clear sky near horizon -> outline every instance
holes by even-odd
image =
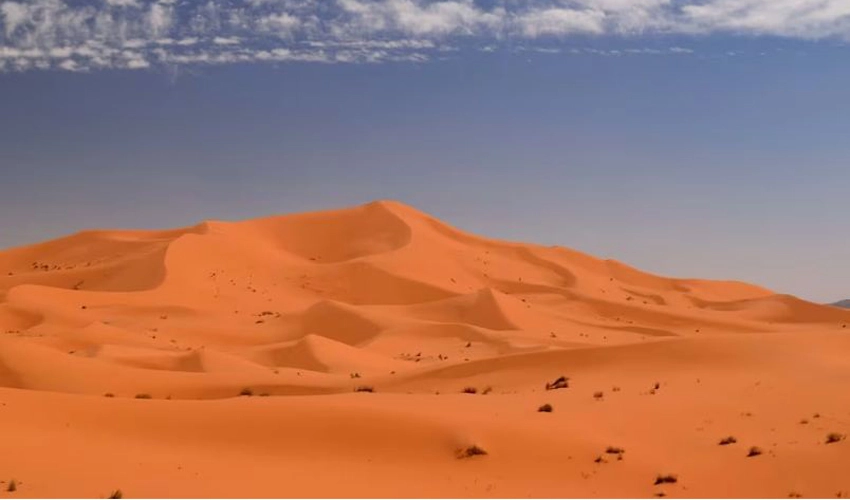
[[[35,0],[23,3],[0,1],[0,174],[0,248],[21,245],[89,228],[158,228],[184,226],[206,219],[231,220],[360,204],[375,199],[397,199],[464,229],[492,237],[567,246],[663,275],[743,280],[818,302],[850,297],[849,233],[850,187],[850,8],[838,0],[717,0],[680,2],[675,10],[662,0],[501,1],[327,0],[180,0]]]

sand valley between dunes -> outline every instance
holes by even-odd
[[[814,304],[744,283],[664,278],[567,249],[492,240],[467,234],[399,202],[376,202],[355,208],[234,222],[206,222],[190,228],[164,231],[90,231],[0,254],[0,497],[105,497],[119,488],[126,497],[444,497],[839,497],[850,491],[850,331],[850,311]]]

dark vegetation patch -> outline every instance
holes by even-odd
[[[551,390],[567,388],[569,387],[569,379],[564,376],[559,376],[555,381],[546,384],[546,390]]]

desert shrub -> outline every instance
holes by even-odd
[[[666,484],[673,484],[677,483],[678,479],[676,475],[670,474],[664,475],[658,475],[654,483],[655,485]]]
[[[466,394],[477,394],[477,388],[473,387],[465,387],[462,392]]]
[[[593,394],[594,399],[596,399],[598,400],[603,398],[604,397],[604,393],[602,391],[598,391]]]
[[[839,442],[845,439],[845,436],[841,434],[832,432],[834,433],[828,433],[826,440],[826,444],[830,444]]]
[[[549,404],[544,404],[538,408],[538,412],[543,412],[550,413],[553,411],[553,407]]]
[[[559,376],[554,382],[546,384],[546,390],[552,390],[557,389],[568,388],[569,379],[564,376]]]
[[[719,442],[719,445],[723,446],[737,443],[737,439],[733,436],[729,436],[724,438]]]
[[[13,492],[17,491],[17,483],[13,478],[9,483],[7,487],[7,491],[9,492]]]
[[[759,448],[760,447],[754,446],[750,448],[748,452],[747,457],[753,457],[758,456],[763,454],[763,451]]]
[[[123,498],[123,494],[121,490],[117,489],[112,492],[109,497],[111,499],[121,499]]]
[[[469,458],[475,456],[481,456],[489,454],[485,450],[476,445],[472,445],[458,451],[458,458]]]
[[[608,454],[622,454],[626,451],[624,449],[619,447],[610,446],[606,448],[605,452]]]
[[[136,394],[135,397],[137,399],[152,399],[152,397],[150,394],[144,393],[139,393],[141,394]]]
[[[253,392],[251,388],[245,387],[240,391],[239,396],[253,396]]]
[[[375,392],[373,387],[371,386],[359,386],[354,389],[354,392],[366,392],[370,393]]]

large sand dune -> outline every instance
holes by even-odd
[[[0,481],[0,497],[105,496],[120,488],[125,496],[172,497],[418,497],[729,496],[766,497],[850,495],[850,442],[825,443],[829,433],[850,434],[850,311],[817,305],[744,283],[665,278],[566,249],[497,241],[464,233],[410,207],[394,202],[376,202],[356,208],[230,223],[211,221],[189,228],[167,231],[94,231],[0,253]],[[567,388],[546,391],[546,385],[563,375],[570,378]],[[677,475],[676,483],[654,484],[659,473]],[[464,458],[462,451],[476,445],[488,454]],[[18,491],[5,492],[13,478]],[[748,457],[751,446],[763,453]],[[729,435],[737,442],[719,445]]]

